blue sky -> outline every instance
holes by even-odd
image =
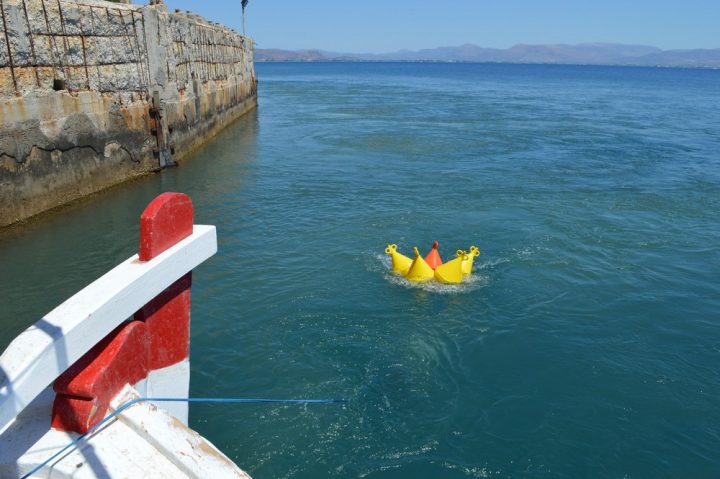
[[[577,43],[600,42],[652,45],[665,49],[720,48],[720,0],[393,0],[367,0],[359,1],[337,0],[250,0],[246,13],[247,32],[261,48],[305,49],[310,48],[342,52],[370,53],[449,46],[471,43],[486,47],[506,48],[518,43]],[[241,31],[240,0],[165,0],[168,7],[193,11]]]

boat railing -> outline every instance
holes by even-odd
[[[52,425],[59,429],[83,432],[102,419],[113,396],[125,385],[150,380],[154,371],[172,368],[183,361],[187,364],[189,352],[189,318],[191,271],[218,251],[215,226],[194,225],[192,204],[187,196],[179,193],[164,193],[151,202],[141,216],[140,252],[120,264],[64,302],[18,336],[0,356],[0,431],[6,428],[32,401],[52,384],[56,393],[53,409]],[[173,382],[172,374],[157,381]],[[184,369],[189,375],[189,364]]]

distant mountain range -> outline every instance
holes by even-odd
[[[594,43],[573,45],[561,44],[535,45],[519,44],[507,49],[484,48],[471,44],[413,51],[408,50],[379,54],[353,54],[314,50],[255,49],[255,61],[266,62],[298,61],[305,62],[330,61],[391,61],[436,62],[506,63],[579,64],[711,68],[720,68],[720,49],[664,50],[652,46]]]

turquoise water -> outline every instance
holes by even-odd
[[[720,71],[554,66],[406,64],[258,64],[261,105],[180,168],[137,181],[29,225],[0,233],[0,288],[3,292],[0,346],[63,299],[136,250],[137,218],[144,205],[161,191],[184,191],[194,198],[197,222],[218,225],[220,252],[194,275],[192,335],[192,395],[203,396],[347,398],[347,406],[192,406],[191,424],[257,478],[430,478],[499,477],[711,478],[720,475],[720,151]],[[458,287],[414,287],[390,275],[383,249],[391,241],[407,254],[415,244],[425,252],[436,238],[445,257],[474,243],[482,249],[470,282]]]

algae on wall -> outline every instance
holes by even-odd
[[[251,39],[192,14],[169,13],[163,4],[140,6],[93,0],[0,0],[0,49],[0,227],[14,222],[123,181],[156,170],[170,160],[179,158],[256,104],[256,86]]]

